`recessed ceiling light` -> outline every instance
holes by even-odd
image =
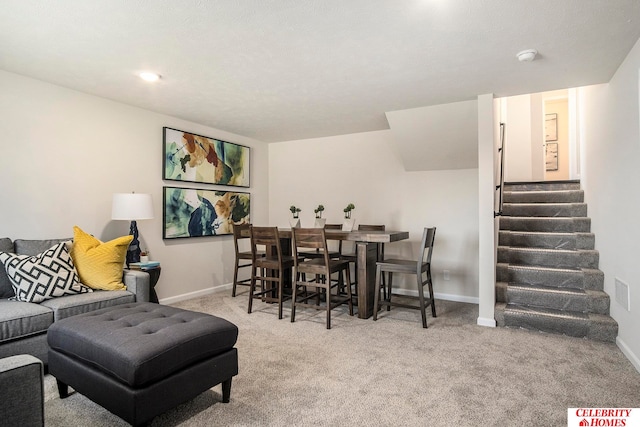
[[[152,72],[142,72],[138,75],[144,80],[150,82],[154,82],[160,79],[160,75],[157,74]]]
[[[517,57],[519,61],[524,62],[530,62],[534,60],[538,52],[534,49],[527,49],[517,53],[516,57]]]

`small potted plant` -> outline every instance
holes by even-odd
[[[290,207],[290,211],[292,212],[294,220],[295,218],[296,220],[299,216],[299,212],[301,212],[301,209],[296,207],[297,206],[291,205]]]
[[[299,212],[301,212],[301,209],[291,204],[290,209],[293,217],[290,221],[290,226],[293,228],[300,227]]]
[[[355,205],[351,203],[349,203],[343,210],[343,211],[345,215],[345,219],[342,227],[343,231],[352,231],[354,228],[355,223],[355,219],[352,219],[351,216],[352,210],[355,209]]]
[[[327,220],[322,218],[322,213],[325,209],[323,205],[321,203],[314,211],[316,217],[315,222],[315,228],[324,228],[324,226],[326,221]]]
[[[345,219],[350,219],[351,217],[351,211],[356,208],[355,207],[354,204],[350,203],[349,203],[345,209],[343,210],[345,214]]]

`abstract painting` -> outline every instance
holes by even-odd
[[[169,187],[163,187],[163,225],[163,239],[199,237],[233,234],[232,225],[250,223],[250,193]]]
[[[248,147],[170,128],[164,126],[163,131],[164,152],[163,163],[163,179],[171,180],[244,187],[250,187],[250,148]]]

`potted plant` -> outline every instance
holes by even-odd
[[[355,219],[352,219],[351,216],[352,210],[355,209],[355,205],[351,203],[349,203],[343,210],[343,211],[345,215],[345,219],[342,228],[343,231],[352,231],[354,228],[355,223]]]
[[[301,209],[296,207],[297,206],[291,205],[290,207],[290,211],[292,212],[294,220],[295,218],[296,220],[299,216],[299,212],[301,212]]]
[[[345,209],[343,210],[345,214],[345,219],[350,219],[351,217],[351,211],[356,208],[355,207],[354,204],[350,203],[349,203]]]
[[[323,205],[321,203],[315,210],[314,208],[315,216],[316,216],[314,228],[324,228],[326,220],[322,218],[322,213],[325,209]]]

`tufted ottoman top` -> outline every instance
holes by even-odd
[[[51,348],[83,362],[104,372],[133,387],[140,387],[152,383],[194,363],[227,351],[235,345],[239,329],[227,320],[206,314],[150,303],[131,303],[111,307],[63,319],[55,323],[48,329],[47,338]]]

